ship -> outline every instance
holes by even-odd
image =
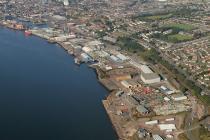
[[[78,58],[74,58],[75,64],[81,65],[80,64],[80,62]]]
[[[32,32],[28,30],[24,30],[26,31],[24,32],[26,36],[28,36],[32,34]]]

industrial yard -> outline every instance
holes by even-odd
[[[75,65],[87,64],[92,68],[96,69],[99,81],[108,89],[110,93],[107,98],[103,100],[103,104],[120,140],[178,140],[182,137],[191,137],[194,130],[203,130],[202,133],[209,131],[210,123],[208,122],[210,97],[209,99],[209,56],[210,52],[209,47],[209,19],[210,3],[201,1],[190,1],[186,0],[182,1],[166,0],[128,2],[123,0],[111,1],[107,0],[102,2],[86,0],[78,4],[71,4],[65,1],[64,4],[55,2],[41,4],[31,11],[31,15],[27,14],[28,9],[24,7],[25,12],[21,12],[15,8],[10,10],[10,14],[16,17],[21,15],[15,15],[15,11],[20,13],[28,22],[39,23],[46,23],[47,27],[29,27],[22,22],[6,19],[6,14],[2,12],[1,25],[12,29],[24,31],[26,35],[34,35],[46,39],[50,43],[55,43],[64,48],[69,54],[74,56]],[[8,5],[14,5],[14,3],[21,7],[24,1],[12,0]],[[5,9],[4,4],[1,5],[2,9]],[[46,11],[50,13],[47,17]],[[197,136],[194,140],[198,140]],[[58,14],[57,9],[61,14]]]

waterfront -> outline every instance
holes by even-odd
[[[26,37],[23,32],[8,30],[10,29],[0,28],[0,43],[0,62],[1,66],[0,73],[0,82],[1,86],[0,91],[0,108],[1,112],[0,119],[0,139],[5,140],[3,139],[11,140],[16,139],[26,140],[24,139],[57,140],[73,139],[75,140],[92,139],[109,140],[116,139],[115,133],[105,112],[101,102],[105,97],[108,92],[98,83],[96,75],[93,69],[91,69],[86,65],[82,65],[79,67],[74,64],[73,57],[68,54],[61,48],[53,44],[49,44],[44,40],[34,36]]]

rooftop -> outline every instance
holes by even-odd
[[[141,65],[140,68],[142,72],[146,74],[150,73],[154,73],[153,72],[149,67],[145,65]]]

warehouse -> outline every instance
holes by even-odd
[[[145,74],[147,73],[141,73],[141,80],[146,84],[151,84],[160,82],[160,77],[155,73]]]
[[[103,58],[106,57],[110,56],[108,52],[107,54],[107,52],[102,50],[103,51],[97,51],[95,52],[98,56]]]
[[[104,44],[101,42],[97,40],[93,41],[88,42],[86,46],[84,47],[88,47],[95,51],[98,50],[102,49],[103,47],[104,49]]]
[[[180,101],[188,99],[187,98],[187,96],[185,96],[182,94],[174,94],[173,96],[172,94],[172,99],[175,101]]]
[[[117,55],[116,55],[121,61],[125,61],[129,59],[124,55],[120,53]]]
[[[115,95],[118,97],[121,97],[124,93],[124,91],[120,91],[122,90],[118,91]]]
[[[117,57],[113,55],[110,56],[110,57],[112,61],[116,62],[120,62],[120,59]]]
[[[132,105],[136,105],[134,106],[139,105],[139,102],[134,99],[134,98],[130,96],[126,96],[127,101]]]
[[[138,105],[136,108],[137,111],[141,114],[145,115],[149,113],[149,110],[147,109],[142,105]]]
[[[155,120],[151,121],[145,122],[146,125],[154,125],[158,124],[158,120]]]
[[[145,65],[141,65],[140,70],[141,68],[141,73],[140,77],[142,81],[146,84],[151,84],[160,82],[160,76],[152,71],[149,67]]]
[[[83,53],[81,55],[81,61],[86,63],[94,60],[88,55],[89,54]]]
[[[163,138],[162,138],[158,135],[154,135],[152,136],[154,140],[163,140]]]
[[[159,88],[162,93],[169,95],[173,94],[175,91],[171,90],[168,88],[164,86],[162,86]]]
[[[93,51],[94,50],[88,47],[83,47],[82,49],[85,53],[89,53]]]
[[[175,124],[160,124],[158,125],[160,129],[161,130],[175,130],[176,128]]]

